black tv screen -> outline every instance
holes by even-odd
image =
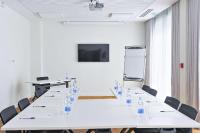
[[[78,61],[81,62],[109,62],[109,44],[78,44]]]

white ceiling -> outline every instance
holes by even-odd
[[[106,22],[129,21],[144,21],[149,19],[170,6],[178,0],[98,0],[103,3],[105,7],[102,10],[92,11],[89,10],[89,4],[90,0],[4,0],[5,3],[10,7],[19,12],[23,15],[30,18],[36,17],[40,17],[40,19],[58,21],[63,22],[61,21],[74,22]],[[149,9],[154,9],[151,13],[144,17],[138,17],[143,13]],[[110,13],[117,14],[121,14],[112,17],[108,17]]]

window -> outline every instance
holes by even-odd
[[[158,94],[157,97],[161,99],[165,99],[166,96],[170,96],[171,94],[171,15],[171,10],[169,9],[160,14],[160,15],[153,19],[153,26],[151,35],[150,50],[150,86],[155,89],[158,90]]]

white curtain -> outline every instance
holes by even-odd
[[[150,86],[158,91],[157,97],[163,100],[164,100],[166,96],[171,96],[171,32],[171,20],[172,22],[171,17],[172,19],[171,9],[167,9],[159,15],[153,19],[153,25],[152,36],[150,44],[150,80]]]
[[[150,47],[152,40],[152,34],[153,26],[154,22],[153,24],[154,19],[150,19],[152,20],[147,20],[149,21],[145,22],[145,36],[146,52],[146,62],[145,73],[145,77],[144,84],[149,86],[150,84]]]
[[[199,36],[200,32],[199,30],[200,26],[200,1],[198,0],[190,0],[186,3],[188,3],[187,8],[187,50],[187,66],[187,87],[186,96],[187,104],[188,104],[196,108],[197,109],[199,109],[199,74],[198,76],[199,68],[198,70],[199,64],[199,44],[200,40]]]
[[[177,1],[172,7],[172,35],[171,33],[172,39],[172,64],[171,87],[172,87],[171,89],[172,93],[171,91],[172,96],[180,100],[180,70],[179,66],[180,60],[180,1]]]
[[[199,12],[198,17],[198,87],[197,91],[198,95],[197,93],[197,99],[195,99],[199,102],[196,102],[197,106],[196,104],[196,109],[199,110],[200,110],[200,77],[199,79],[200,75],[200,2],[198,3],[199,5],[198,4],[199,9],[198,7],[198,14]],[[196,120],[196,121],[200,122],[200,113],[198,113]]]

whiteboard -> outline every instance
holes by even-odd
[[[125,55],[124,72],[124,78],[127,79],[144,79],[145,67],[145,63],[146,55],[145,48],[135,47],[126,47],[125,50]]]

